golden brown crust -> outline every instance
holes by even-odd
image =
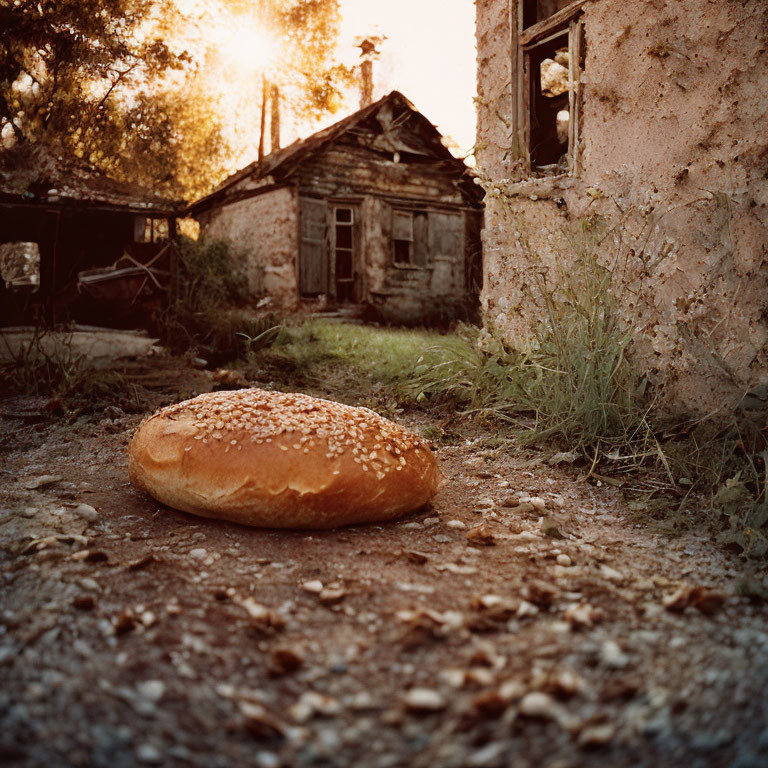
[[[435,494],[441,477],[435,457],[422,439],[371,411],[297,394],[285,394],[254,389],[231,392],[210,393],[161,410],[140,426],[129,447],[129,470],[131,481],[168,506],[205,517],[219,518],[256,526],[279,528],[322,528],[392,519],[423,505]]]

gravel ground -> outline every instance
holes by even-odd
[[[141,417],[110,407],[70,423],[24,398],[0,403],[0,671],[0,763],[22,766],[310,766],[433,767],[723,766],[749,768],[768,765],[768,612],[765,603],[738,594],[758,573],[699,533],[671,537],[637,521],[613,486],[579,481],[577,468],[550,465],[539,454],[500,447],[477,424],[453,424],[450,441],[437,448],[446,482],[432,505],[397,523],[320,532],[275,532],[207,521],[164,508],[127,483],[126,446]],[[422,412],[398,416],[416,430],[434,425],[435,416]],[[179,380],[169,371],[167,391],[158,388],[155,405],[173,398]],[[202,372],[191,374],[186,391],[203,391],[212,381]]]

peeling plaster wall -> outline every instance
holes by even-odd
[[[512,152],[509,0],[477,0],[479,171],[490,184],[483,235],[485,262],[482,301],[486,321],[498,327],[510,342],[523,347],[541,310],[531,289],[533,271],[542,271],[555,281],[559,269],[572,269],[576,256],[566,233],[592,214],[616,229],[600,246],[603,264],[615,264],[614,287],[627,326],[633,330],[635,365],[660,387],[668,405],[696,412],[733,409],[745,391],[768,383],[768,3],[763,0],[649,0],[641,5],[620,0],[591,0],[583,8],[586,45],[581,132],[582,168],[578,178],[522,179]]]
[[[297,269],[296,260],[299,248],[298,229],[298,199],[295,189],[284,187],[236,202],[215,208],[200,216],[201,230],[205,237],[229,242],[235,254],[243,259],[250,290],[255,296],[266,295],[271,297],[276,308],[289,309],[296,307],[298,303]],[[251,182],[247,180],[234,187],[237,192],[250,189]]]

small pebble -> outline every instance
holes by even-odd
[[[624,653],[616,642],[611,639],[603,643],[600,653],[600,659],[604,666],[613,669],[624,669],[629,663],[629,657]]]
[[[460,530],[466,530],[467,526],[463,521],[459,520],[451,520],[446,523],[446,527],[451,529]]]
[[[545,693],[539,692],[530,692],[525,695],[520,702],[519,707],[520,714],[527,717],[545,719],[556,719],[557,715],[557,707],[552,697]]]
[[[95,522],[99,517],[98,511],[92,506],[87,504],[81,503],[74,510],[75,514],[84,519],[90,522]]]
[[[162,762],[162,756],[157,748],[150,744],[145,743],[138,746],[136,750],[136,756],[139,761],[145,763],[158,764]]]
[[[302,589],[307,592],[315,594],[318,594],[322,592],[324,587],[323,582],[319,580],[312,580],[302,583]]]
[[[609,743],[613,740],[615,733],[615,727],[609,723],[587,726],[579,735],[578,740],[579,745],[583,747],[596,747],[603,746]]]
[[[444,709],[446,705],[445,698],[438,692],[430,689],[422,688],[413,688],[404,696],[404,703],[407,710],[411,712],[436,712]]]
[[[572,561],[570,557],[566,554],[562,553],[557,555],[556,561],[558,565],[562,566],[567,567],[572,565]]]
[[[159,701],[165,693],[166,686],[161,680],[149,680],[139,683],[137,686],[137,690],[142,697],[150,701],[155,702]]]
[[[193,548],[189,553],[189,557],[195,559],[202,560],[206,558],[208,554],[206,548]]]

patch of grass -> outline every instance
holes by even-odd
[[[261,352],[254,360],[254,364],[271,363],[288,369],[292,374],[326,381],[330,377],[347,377],[359,391],[385,390],[393,396],[398,396],[412,376],[416,362],[426,349],[442,337],[436,332],[422,330],[387,328],[314,320],[310,320],[302,324],[285,329],[279,343]]]

